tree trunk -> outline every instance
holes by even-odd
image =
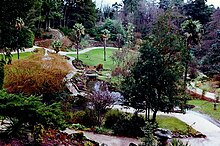
[[[104,61],[106,61],[106,38],[104,38]]]
[[[101,113],[98,109],[98,126],[101,127]]]
[[[77,55],[77,60],[79,60],[79,42],[77,42],[77,49],[76,47]]]
[[[51,24],[51,20],[49,18],[48,23],[48,28],[52,27],[50,26]]]
[[[17,48],[17,49],[18,61],[19,59],[19,48]]]
[[[67,3],[64,7],[65,10],[64,11],[63,23],[63,27],[66,27],[66,23],[67,15],[66,17],[67,13]]]
[[[153,113],[152,118],[152,122],[155,123],[156,121],[156,115],[158,110],[155,110]]]

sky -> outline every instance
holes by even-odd
[[[110,6],[116,2],[120,3],[123,1],[121,0],[93,0],[96,1],[97,8],[98,7],[100,7],[102,1],[103,1],[103,5],[109,5]],[[207,0],[207,3],[208,5],[213,4],[216,8],[219,7],[220,7],[220,0]]]

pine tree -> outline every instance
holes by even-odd
[[[81,23],[86,29],[93,28],[95,25],[96,19],[97,19],[95,6],[94,2],[91,1],[93,0],[86,0],[82,1],[77,1],[76,0],[75,5],[71,13],[71,18],[74,24],[77,23]]]

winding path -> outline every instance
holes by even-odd
[[[191,138],[183,139],[184,141],[188,141],[191,146],[220,146],[220,127],[219,127],[214,124],[203,115],[189,110],[185,113],[187,114],[172,113],[168,114],[160,113],[157,114],[161,114],[175,117],[181,120],[191,126],[198,131],[206,135],[208,137],[206,138]],[[105,143],[109,145],[110,146],[127,146],[127,142],[126,144],[122,142],[120,144],[120,139],[118,139],[118,137],[107,136],[94,134],[86,132],[85,131],[86,136],[101,143]],[[131,108],[123,107],[119,105],[116,105],[112,108],[118,109],[122,111],[133,113],[134,113],[135,110]],[[91,48],[87,48],[83,50],[80,50],[79,53],[80,54],[87,52],[94,49],[101,49],[104,47],[95,47]],[[66,52],[60,51],[59,54],[61,55],[76,54],[76,52]],[[134,139],[129,139],[129,141],[129,142],[134,141],[136,144],[138,141]],[[118,143],[113,142],[118,140]],[[194,91],[194,88],[190,89]],[[49,49],[48,49],[50,51],[54,51]],[[119,49],[117,48],[112,48],[115,49]],[[113,47],[109,47],[107,48],[111,48]],[[74,57],[70,59],[74,59]],[[35,48],[37,48],[36,45]],[[128,139],[124,139],[127,140],[128,140]]]

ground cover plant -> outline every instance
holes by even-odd
[[[106,50],[106,54],[107,58],[105,62],[103,59],[103,50],[102,48],[100,49],[95,49],[85,53],[81,54],[79,54],[79,59],[83,61],[84,63],[85,64],[91,66],[97,66],[99,64],[103,64],[103,67],[106,69],[110,69],[114,68],[114,64],[113,61],[110,56],[112,55],[112,54],[115,50],[116,49],[108,48]],[[69,56],[77,57],[76,56],[75,54],[69,54]]]
[[[220,114],[219,116],[220,111],[220,107],[217,103],[217,107],[215,111],[214,108],[213,102],[210,102],[202,100],[190,100],[189,99],[188,104],[193,105],[196,107],[191,110],[193,110],[199,112],[203,114],[205,114],[218,121],[220,121]]]

